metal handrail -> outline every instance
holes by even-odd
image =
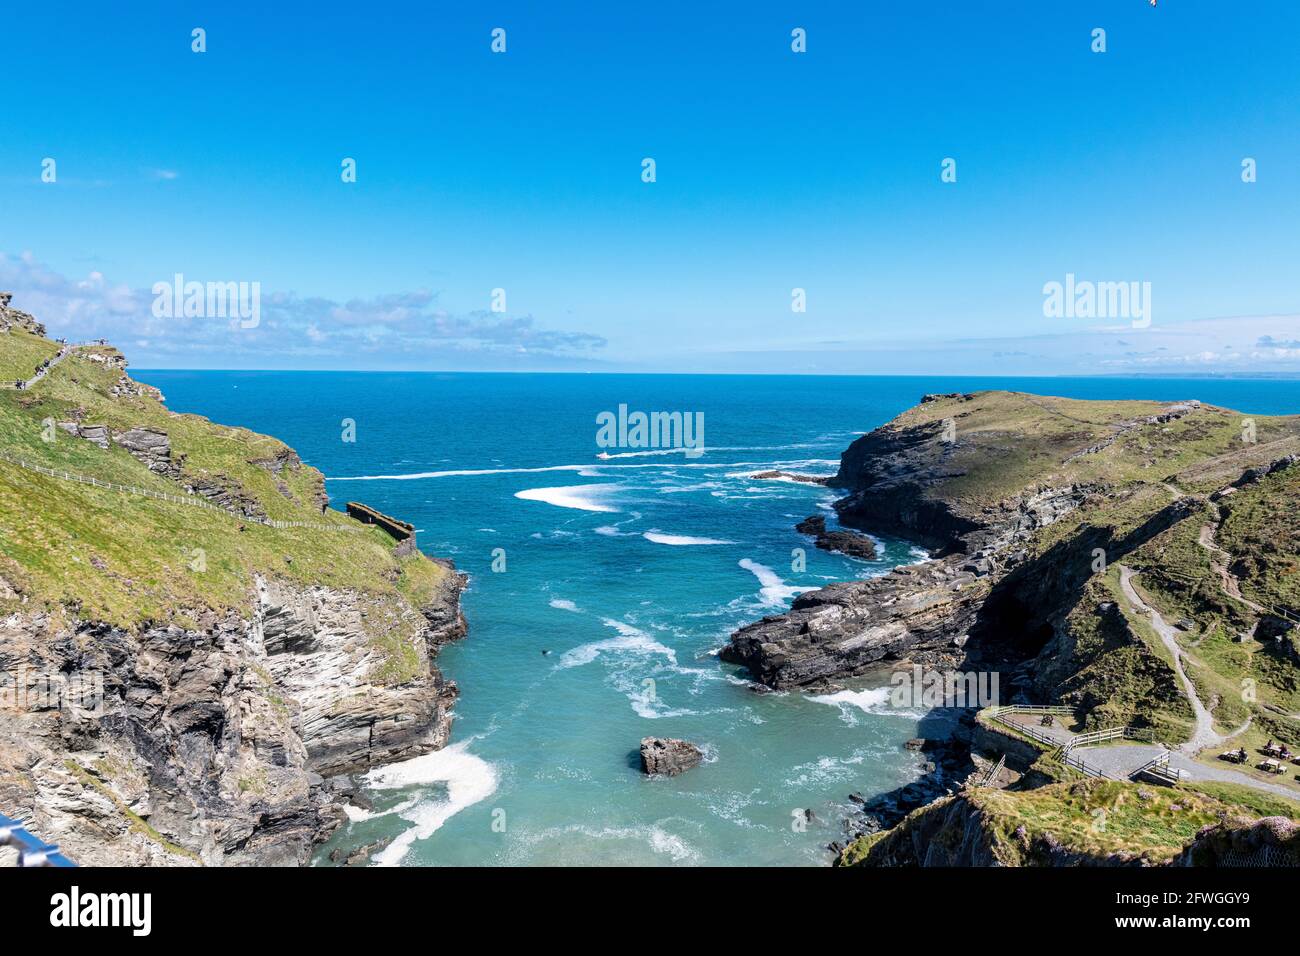
[[[1006,763],[1006,756],[1004,753],[998,761],[982,778],[975,786],[982,787],[988,787],[995,781]]]
[[[18,864],[19,868],[44,867],[76,867],[74,863],[60,852],[57,845],[46,843],[22,826],[22,821],[0,814],[0,846],[8,846],[17,848],[19,852]]]

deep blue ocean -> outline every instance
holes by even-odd
[[[356,499],[415,523],[424,552],[453,559],[472,582],[464,598],[470,636],[443,651],[437,664],[462,689],[450,748],[370,774],[374,810],[360,810],[324,850],[391,838],[374,862],[410,865],[519,864],[660,864],[789,865],[826,863],[826,843],[841,838],[851,791],[870,796],[916,778],[919,759],[901,747],[928,715],[891,709],[879,680],[834,695],[759,694],[715,653],[738,625],[784,609],[799,590],[878,573],[923,555],[907,542],[885,539],[881,560],[865,562],[817,551],[792,525],[810,514],[827,512],[835,494],[819,486],[748,478],[753,471],[776,468],[828,475],[851,440],[916,403],[923,393],[1003,388],[1083,398],[1196,399],[1259,415],[1300,412],[1300,382],[1231,380],[445,374],[144,371],[136,376],[163,389],[171,408],[277,436],[326,474],[334,506]],[[704,413],[704,456],[616,448],[598,460],[596,415],[622,406],[635,410]],[[706,764],[675,779],[646,779],[637,768],[635,750],[646,735],[684,737],[706,748]],[[806,571],[791,569],[796,548],[806,549]],[[345,418],[355,422],[355,443],[344,442]]]

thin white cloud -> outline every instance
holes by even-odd
[[[451,314],[438,307],[436,294],[422,289],[338,302],[329,299],[261,290],[259,325],[249,329],[224,318],[158,317],[153,313],[154,293],[113,282],[97,270],[80,279],[66,277],[25,253],[17,256],[0,253],[0,288],[14,292],[14,305],[38,317],[54,334],[76,340],[104,337],[121,344],[139,343],[146,352],[138,361],[183,365],[187,357],[229,359],[273,368],[284,357],[324,366],[417,365],[421,362],[469,355],[485,362],[489,356],[521,356],[589,358],[604,347],[607,341],[598,335],[541,328],[533,317],[489,313]],[[186,275],[186,279],[219,281],[225,278]],[[170,274],[159,281],[173,282]]]

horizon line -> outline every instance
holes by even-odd
[[[743,377],[876,378],[984,378],[1001,380],[1027,378],[1068,379],[1151,379],[1289,381],[1300,382],[1300,373],[1284,372],[1123,372],[1101,373],[1022,372],[1001,374],[984,372],[834,372],[792,371],[788,372],[585,370],[343,368],[228,368],[179,366],[167,367],[140,367],[132,367],[132,372],[219,372],[324,374],[350,373],[359,374],[562,375],[584,376],[595,375],[716,376]]]

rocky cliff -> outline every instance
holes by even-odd
[[[1294,556],[1300,543],[1300,417],[1247,416],[1198,402],[1077,401],[1006,392],[935,395],[849,446],[830,485],[846,492],[835,505],[844,524],[925,544],[933,557],[874,579],[837,584],[798,596],[789,611],[740,628],[720,654],[772,688],[831,687],[872,670],[910,665],[1000,676],[998,702],[1070,704],[1082,728],[1137,726],[1168,746],[1220,739],[1253,725],[1253,733],[1300,745],[1300,656],[1294,652],[1300,599]],[[855,798],[865,809],[839,862],[857,865],[1161,865],[1228,854],[1287,855],[1294,840],[1251,822],[1266,813],[1297,815],[1296,805],[1280,800],[1266,808],[1251,788],[1196,795],[1105,780],[1057,783],[1070,773],[1051,761],[1025,765],[986,786],[983,777],[1008,750],[998,745],[976,759],[977,736],[953,741],[921,780],[891,794]],[[1097,815],[1120,826],[1098,836],[1090,827]],[[1138,604],[1124,588],[1139,577],[1143,593]]]
[[[458,598],[465,581],[449,564],[398,551],[389,535],[325,508],[322,476],[275,439],[168,412],[156,391],[126,379],[120,354],[100,348],[71,353],[30,391],[0,393],[0,538],[0,807],[84,865],[305,864],[314,846],[338,826],[356,773],[442,747],[448,740],[457,688],[434,665],[439,646],[466,633]],[[129,495],[15,465],[19,460],[137,489]],[[24,350],[40,347],[30,322],[0,332]],[[187,506],[183,499],[201,499],[218,507]]]
[[[882,867],[1088,866],[1093,867],[1140,867],[1225,864],[1231,848],[1244,855],[1259,854],[1263,846],[1290,855],[1298,827],[1288,819],[1243,813],[1238,806],[1204,793],[1099,780],[1051,785],[1020,793],[978,788],[940,799],[912,813],[895,828],[854,842],[839,855],[836,865]]]
[[[1018,691],[1050,696],[1108,646],[1088,639],[1106,624],[1108,591],[1098,586],[1111,562],[1141,559],[1175,529],[1197,522],[1210,492],[1274,452],[1297,444],[1300,426],[1295,419],[1260,419],[1272,440],[1246,445],[1240,440],[1239,414],[1189,401],[1173,405],[1144,402],[1084,402],[1003,392],[926,396],[918,406],[854,442],[843,454],[837,475],[828,483],[846,493],[835,505],[843,524],[912,541],[931,548],[933,559],[872,579],[839,584],[799,595],[788,612],[742,627],[722,650],[721,659],[745,666],[756,680],[775,688],[831,686],[870,670],[909,661],[1003,671]],[[1222,459],[1216,473],[1202,474],[1207,461]],[[1116,640],[1141,645],[1131,633]],[[1162,675],[1177,696],[1168,668]]]

